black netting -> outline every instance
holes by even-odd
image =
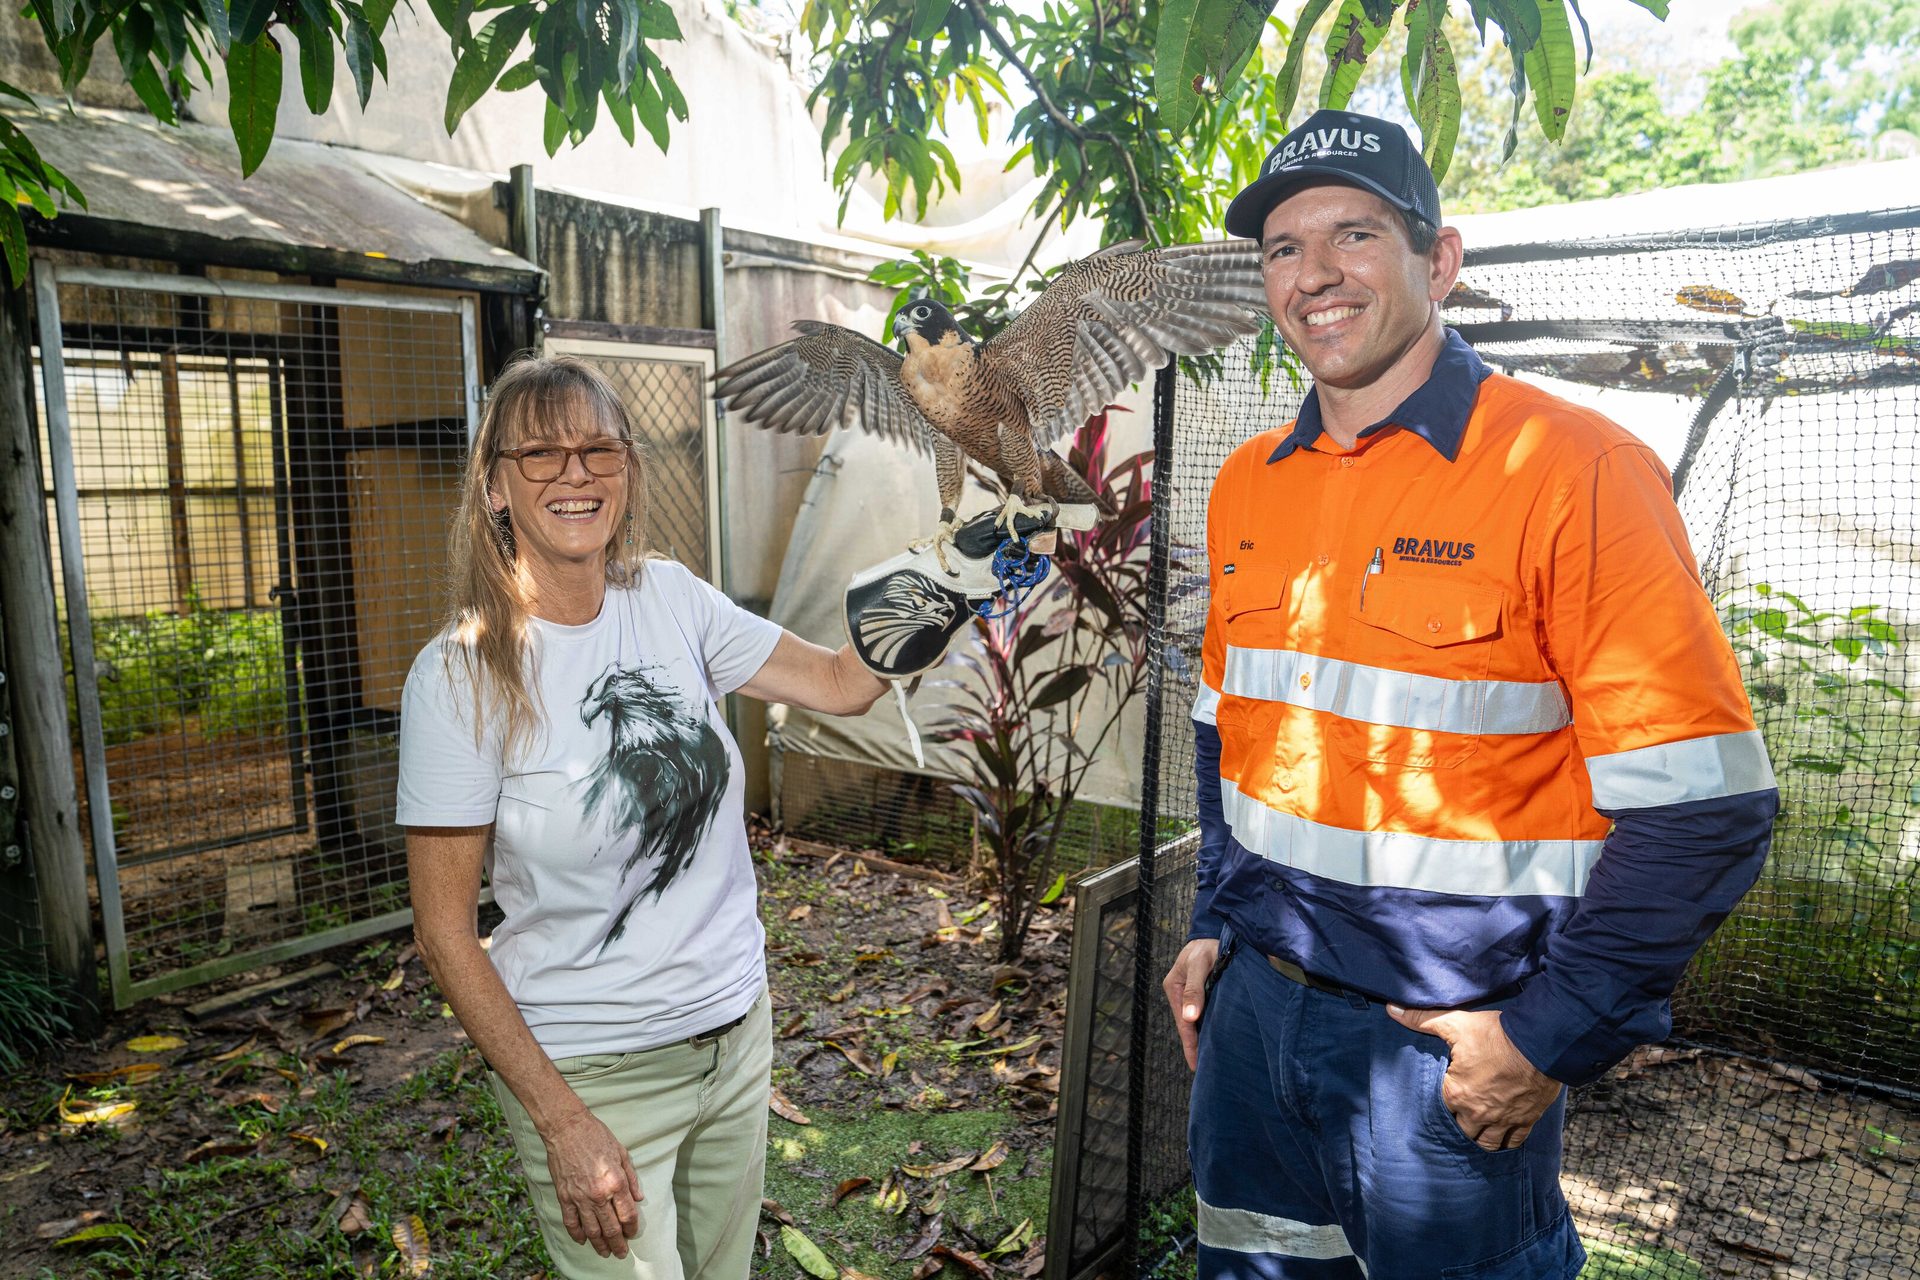
[[[1670,458],[1702,574],[1735,647],[1782,787],[1783,809],[1765,876],[1700,957],[1675,998],[1675,1039],[1640,1052],[1571,1103],[1563,1181],[1593,1259],[1587,1274],[1669,1280],[1726,1275],[1890,1278],[1920,1276],[1920,1214],[1912,1197],[1920,1124],[1920,740],[1920,665],[1911,655],[1920,522],[1920,209],[1865,216],[1573,245],[1532,245],[1474,253],[1445,312],[1492,365],[1601,408]],[[1191,897],[1193,793],[1191,711],[1206,606],[1205,503],[1217,466],[1240,440],[1294,416],[1301,395],[1284,370],[1257,370],[1250,341],[1229,352],[1218,378],[1162,377],[1167,405],[1155,482],[1163,662],[1152,693],[1145,819],[1161,836],[1138,868],[1134,1009],[1112,1013],[1132,1031],[1128,1230],[1142,1273],[1184,1242],[1186,1075],[1157,983],[1184,940]],[[1055,1274],[1070,1276],[1088,1255],[1077,1238]]]

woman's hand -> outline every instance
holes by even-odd
[[[639,1235],[639,1203],[644,1197],[629,1154],[604,1123],[583,1105],[542,1134],[565,1228],[574,1241],[591,1245],[600,1256],[627,1257],[627,1240]]]

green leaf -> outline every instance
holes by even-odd
[[[230,47],[231,39],[228,8],[222,0],[198,0],[198,12],[206,27],[213,36],[217,50],[224,55]]]
[[[346,60],[355,83],[359,106],[363,111],[368,103],[372,89],[372,78],[377,67],[375,55],[377,42],[369,22],[362,10],[349,9],[344,43]]]
[[[124,1240],[143,1247],[146,1243],[143,1237],[126,1224],[117,1222],[109,1222],[90,1225],[56,1241],[53,1246],[57,1248],[81,1244],[89,1244],[112,1240]]]
[[[1809,755],[1795,755],[1790,758],[1790,765],[1825,775],[1836,775],[1842,773],[1845,767],[1842,762],[1819,756]]]
[[[1175,136],[1185,132],[1201,108],[1203,84],[1217,95],[1237,76],[1258,44],[1273,5],[1269,0],[1170,0],[1161,10],[1155,45],[1154,88],[1163,122]]]
[[[304,101],[309,111],[317,115],[324,114],[330,106],[335,68],[334,47],[331,33],[326,27],[317,25],[310,17],[291,25],[298,45],[298,57]]]
[[[10,281],[15,288],[21,286],[25,282],[27,267],[27,245],[22,218],[17,205],[9,200],[4,206],[0,206],[0,246],[4,246],[4,254]]]
[[[680,41],[684,37],[673,10],[662,0],[642,0],[640,35],[647,40],[663,40]]]
[[[1557,142],[1563,137],[1575,96],[1576,82],[1576,53],[1564,0],[1538,0],[1541,23],[1540,36],[1525,55],[1525,64],[1534,97],[1536,115],[1543,133],[1550,141]]]
[[[467,35],[464,22],[460,16],[458,0],[428,0],[429,7],[439,25],[456,43]]]
[[[1456,63],[1444,26],[1448,0],[1414,0],[1408,11],[1408,49],[1402,61],[1403,90],[1421,133],[1423,155],[1437,182],[1443,180],[1450,166],[1460,122],[1461,94]]]
[[[1305,51],[1313,28],[1331,4],[1332,0],[1308,0],[1293,29],[1282,70],[1275,82],[1275,113],[1282,127],[1289,125],[1297,98],[1304,66]]]
[[[503,11],[474,35],[458,58],[449,85],[444,121],[448,134],[453,134],[465,113],[491,89],[538,12],[530,4]]]
[[[780,1233],[782,1243],[793,1260],[809,1274],[823,1280],[837,1280],[840,1271],[811,1240],[793,1226],[782,1225]]]
[[[1049,905],[1060,899],[1064,892],[1067,882],[1067,876],[1063,871],[1056,878],[1052,884],[1039,898],[1040,905]]]
[[[556,154],[560,144],[567,136],[567,121],[559,106],[549,99],[545,104],[545,112],[543,132],[543,143],[550,157]]]
[[[1655,17],[1663,21],[1668,17],[1669,11],[1667,0],[1629,0],[1633,3],[1652,13]]]
[[[522,91],[537,82],[538,71],[531,57],[508,68],[501,76],[495,86],[496,92],[505,93]]]
[[[634,144],[636,137],[634,127],[632,102],[626,94],[618,92],[613,85],[603,85],[603,97],[609,114],[623,138],[630,147]]]
[[[951,8],[951,0],[915,0],[910,33],[912,39],[921,42],[930,41],[945,28],[948,15]]]
[[[1364,0],[1345,0],[1329,31],[1325,46],[1328,62],[1328,73],[1321,86],[1320,107],[1338,109],[1347,107],[1368,59],[1388,29],[1369,20]]]
[[[282,82],[282,52],[271,34],[264,34],[251,43],[235,43],[230,49],[227,60],[230,126],[239,150],[243,176],[251,175],[265,158],[274,136]]]
[[[274,14],[275,0],[233,0],[230,16],[230,39],[227,53],[231,53],[232,46],[254,44],[261,37]],[[218,0],[205,0],[211,4]]]
[[[666,152],[668,145],[668,126],[666,105],[650,78],[640,83],[631,96],[635,113],[640,123],[661,151]]]
[[[383,34],[396,7],[397,0],[366,0],[364,11],[369,25],[376,36]]]
[[[1066,701],[1076,695],[1091,682],[1093,674],[1091,667],[1075,666],[1057,672],[1047,680],[1035,694],[1029,708],[1036,712]]]

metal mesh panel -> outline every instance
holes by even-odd
[[[85,802],[118,1001],[229,970],[405,908],[404,854],[392,814],[398,703],[410,661],[444,619],[447,521],[458,501],[473,383],[462,316],[451,301],[394,306],[344,293],[255,287],[223,296],[90,272],[79,282],[41,283],[39,320],[43,342],[59,315],[59,367],[37,347],[39,409],[63,623],[68,629],[72,707],[84,753]]]
[[[966,867],[973,844],[973,822],[970,808],[952,793],[947,779],[820,756],[777,741],[773,750],[773,778],[782,826],[793,835],[856,848],[867,848],[955,867]],[[1070,877],[1083,870],[1108,866],[1132,854],[1137,847],[1139,815],[1126,808],[1077,803],[1071,808],[1055,859],[1054,870]]]
[[[1663,1279],[1718,1274],[1888,1277],[1920,1275],[1920,1219],[1913,1196],[1920,1070],[1920,735],[1912,612],[1920,550],[1920,210],[1573,246],[1528,246],[1473,255],[1446,312],[1493,365],[1588,399],[1635,431],[1653,395],[1693,416],[1690,428],[1650,442],[1678,460],[1681,506],[1707,584],[1735,646],[1784,794],[1774,853],[1761,882],[1698,959],[1675,1000],[1675,1042],[1640,1053],[1571,1101],[1563,1182],[1600,1273]],[[1281,372],[1262,382],[1243,343],[1211,384],[1179,377],[1159,458],[1156,517],[1166,527],[1163,643],[1186,659],[1161,665],[1153,706],[1159,741],[1145,763],[1160,826],[1194,816],[1189,708],[1205,611],[1204,507],[1212,478],[1227,452],[1250,434],[1293,417],[1299,397]],[[1139,879],[1135,1008],[1103,1015],[1131,1025],[1135,1108],[1129,1224],[1183,1183],[1186,1075],[1156,983],[1184,940],[1192,890],[1188,854],[1174,841],[1146,853]]]
[[[682,563],[700,577],[712,577],[708,483],[709,452],[706,425],[705,367],[690,353],[685,360],[606,354],[597,343],[594,351],[582,354],[610,377],[630,412],[637,436],[645,442],[648,471],[648,536],[650,548]]]

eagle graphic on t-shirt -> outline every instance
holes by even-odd
[[[687,709],[673,685],[655,680],[647,669],[612,665],[589,685],[578,710],[584,725],[591,726],[604,715],[610,722],[608,755],[588,774],[585,804],[589,812],[610,804],[609,825],[616,835],[634,839],[621,868],[621,888],[626,897],[601,945],[602,951],[621,936],[629,913],[650,893],[657,900],[686,868],[718,812],[728,782],[729,766],[724,742],[703,716]],[[643,861],[652,867],[644,883],[629,893],[626,884]]]

